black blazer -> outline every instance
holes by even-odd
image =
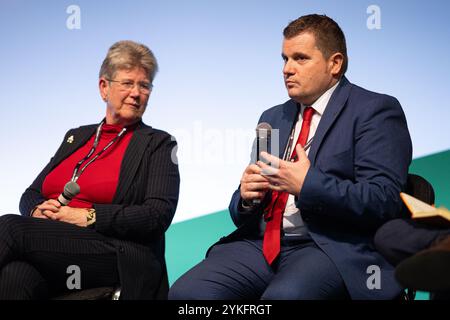
[[[96,223],[94,224],[96,231],[110,238],[117,249],[119,275],[122,289],[121,298],[126,299],[166,299],[168,288],[168,280],[164,256],[164,250],[165,242],[164,235],[170,224],[175,213],[178,200],[180,180],[176,156],[176,142],[168,133],[155,129],[140,122],[136,128],[122,161],[118,185],[115,195],[111,204],[93,204],[96,211]],[[97,125],[90,125],[68,130],[61,145],[52,159],[22,196],[20,202],[20,211],[22,215],[29,215],[34,207],[46,200],[41,193],[43,181],[49,172],[70,155],[86,143],[95,132]],[[151,270],[155,270],[155,262],[161,269],[161,277],[149,274]]]

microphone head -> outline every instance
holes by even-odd
[[[74,181],[70,181],[65,185],[63,194],[64,196],[65,197],[70,200],[80,193],[80,189],[79,185],[75,182]]]
[[[256,130],[257,134],[264,131],[270,133],[272,129],[271,125],[268,123],[266,122],[262,122],[257,125]]]
[[[262,158],[260,157],[260,153],[264,151],[270,154],[271,134],[272,128],[270,124],[266,122],[262,122],[257,125],[256,130],[256,161],[261,160],[264,162],[267,162]]]

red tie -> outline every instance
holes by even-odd
[[[273,191],[271,201],[264,211],[264,216],[267,222],[263,242],[263,254],[267,262],[268,262],[270,266],[280,253],[280,230],[282,217],[290,193]],[[303,120],[301,130],[296,145],[299,144],[303,147],[307,141],[309,133],[311,121],[314,111],[314,109],[310,107],[306,107],[303,112]],[[290,157],[291,160],[295,158],[296,154],[295,146]]]

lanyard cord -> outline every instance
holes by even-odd
[[[102,121],[98,127],[96,133],[96,137],[93,146],[87,155],[81,160],[77,164],[74,169],[73,175],[71,181],[76,182],[87,167],[99,157],[119,139],[123,136],[127,129],[123,128],[113,140],[112,140],[98,153],[80,169],[81,165],[88,159],[90,158],[96,149],[100,139],[101,131],[104,122]]]
[[[292,127],[291,132],[289,139],[287,148],[283,157],[283,160],[287,161],[290,155],[293,143],[295,132],[296,125],[299,120],[300,113],[301,109],[300,105],[297,110],[295,120]]]

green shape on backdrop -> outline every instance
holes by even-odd
[[[228,234],[235,229],[234,225],[227,209],[219,212],[196,218],[171,225],[166,234],[166,259],[168,270],[170,285],[183,274],[199,262],[204,259],[207,249],[222,237]]]
[[[170,285],[183,274],[203,259],[208,248],[222,237],[232,232],[235,228],[227,209],[219,212],[196,218],[171,225],[166,234],[166,258],[169,276]],[[450,150],[435,154],[415,159],[414,159],[408,172],[420,175],[425,178],[433,185],[436,195],[436,206],[444,206],[450,209]],[[429,297],[428,293],[418,291],[416,300],[425,300]]]

